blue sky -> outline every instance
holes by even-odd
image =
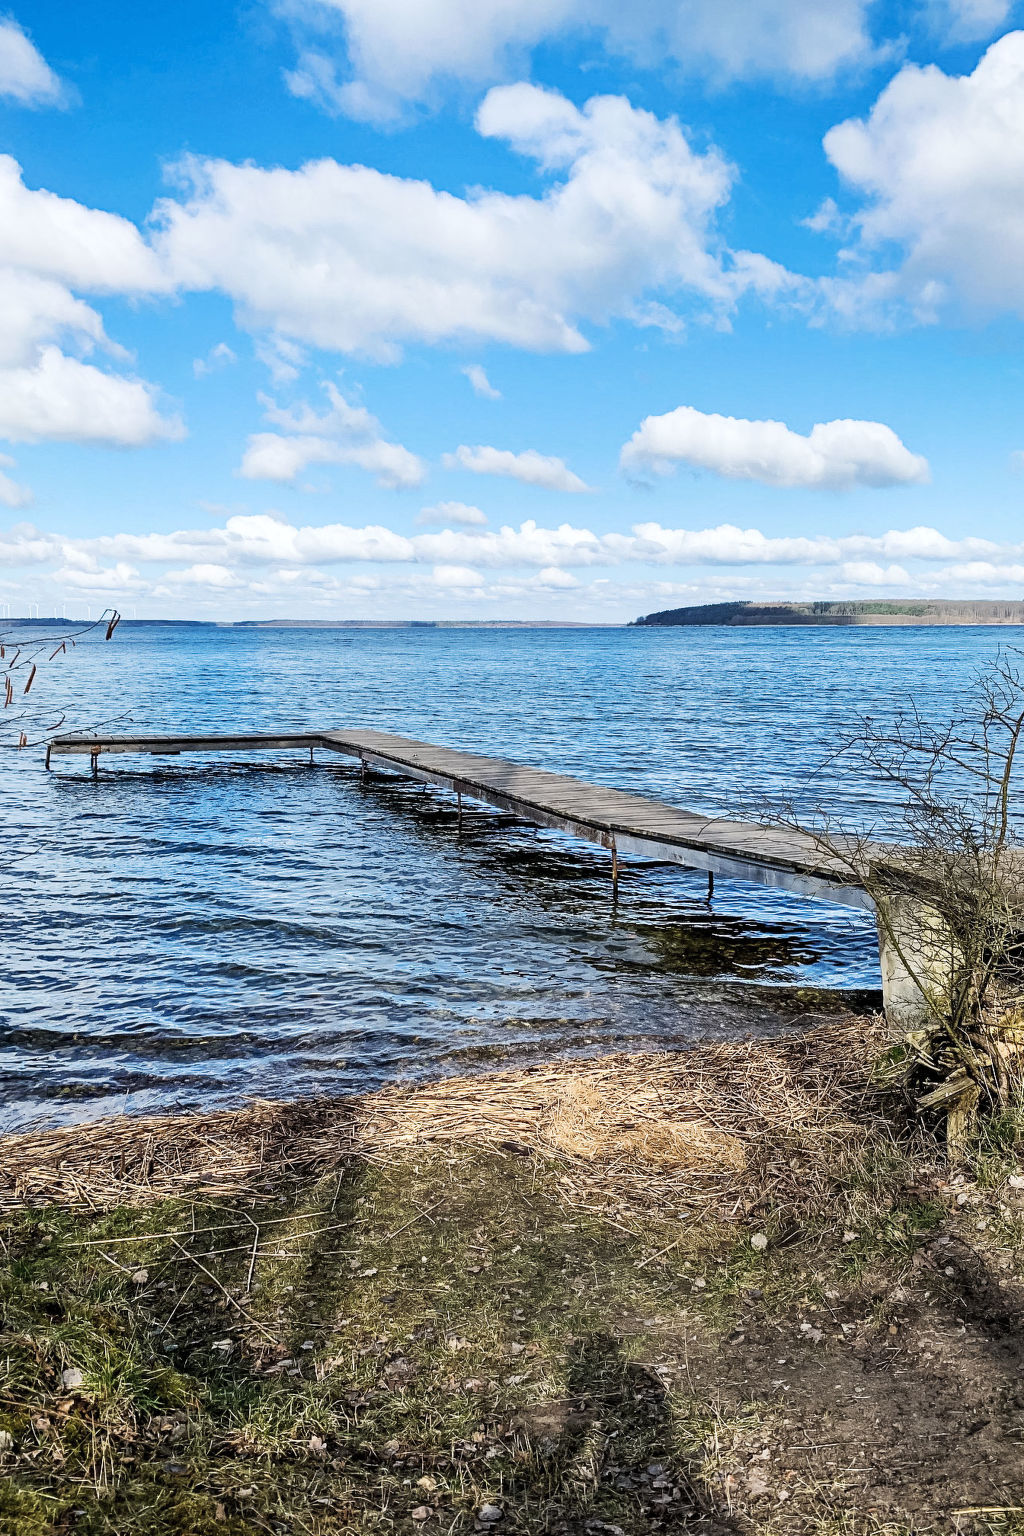
[[[627,11],[607,0],[274,0],[165,10],[100,2],[88,8],[23,3],[0,24],[0,612],[93,612],[110,603],[142,617],[544,617],[617,622],[654,609],[727,597],[1019,596],[1023,590],[1024,37],[1006,0],[931,0],[888,7],[856,0],[643,1]]]

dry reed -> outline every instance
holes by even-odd
[[[191,1116],[118,1117],[87,1125],[0,1137],[0,1212],[52,1204],[79,1210],[99,1210],[185,1195],[218,1198],[265,1194],[297,1181],[318,1177],[353,1159],[384,1160],[392,1153],[422,1145],[473,1147],[506,1156],[537,1155],[556,1163],[561,1194],[571,1203],[606,1211],[728,1207],[764,1201],[797,1210],[882,1124],[868,1091],[871,1064],[882,1044],[882,1024],[858,1018],[835,1021],[777,1040],[703,1045],[684,1051],[619,1054],[401,1087],[330,1101],[256,1102],[243,1109]]]

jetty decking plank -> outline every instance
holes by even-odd
[[[373,729],[289,733],[251,733],[144,736],[65,735],[52,740],[47,756],[89,755],[95,767],[102,754],[139,752],[160,755],[199,752],[324,748],[425,781],[613,849],[789,889],[848,905],[871,906],[870,900],[857,883],[806,834],[725,818],[715,818],[626,791],[476,753],[461,751]]]

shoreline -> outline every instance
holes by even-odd
[[[586,1183],[588,1164],[597,1176],[610,1155],[617,1180],[638,1183],[646,1206],[655,1196],[650,1167],[668,1169],[664,1197],[670,1204],[692,1185],[698,1199],[721,1183],[724,1172],[746,1168],[746,1145],[760,1135],[762,1158],[782,1113],[790,1130],[832,1123],[840,1100],[821,1099],[823,1061],[828,1060],[829,1093],[838,1094],[843,1083],[866,1081],[867,1063],[885,1035],[878,1017],[843,1014],[801,1029],[733,1040],[695,1043],[686,1048],[619,1051],[530,1063],[522,1067],[449,1075],[411,1085],[392,1084],[367,1093],[293,1100],[257,1100],[242,1108],[150,1115],[116,1115],[89,1122],[0,1134],[0,1213],[55,1201],[71,1208],[92,1209],[179,1194],[184,1187],[199,1194],[238,1193],[240,1179],[312,1177],[352,1156],[368,1156],[414,1145],[467,1143],[493,1151],[509,1146],[576,1165],[574,1177]],[[220,1179],[225,1166],[235,1184]]]

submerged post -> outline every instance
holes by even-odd
[[[616,842],[613,837],[611,843],[612,865],[611,869],[613,902],[617,902],[618,898],[618,859]]]

